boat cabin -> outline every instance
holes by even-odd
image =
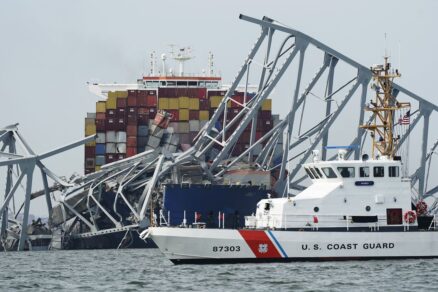
[[[290,196],[282,198],[270,198],[262,200],[258,203],[255,217],[248,218],[248,227],[263,228],[276,228],[297,229],[308,228],[312,229],[325,228],[370,228],[395,227],[404,228],[406,224],[404,217],[406,213],[412,210],[411,201],[410,179],[401,177],[402,162],[382,157],[375,160],[344,160],[343,155],[339,155],[337,161],[319,161],[316,157],[313,162],[302,165],[311,182],[310,186],[295,196]],[[410,222],[411,228],[415,228],[416,222]]]

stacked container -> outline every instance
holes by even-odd
[[[102,165],[135,155],[149,149],[154,149],[160,146],[170,152],[175,152],[179,149],[185,151],[191,146],[199,131],[208,121],[223,99],[226,91],[222,90],[209,90],[204,87],[190,87],[184,88],[161,87],[156,90],[133,90],[109,92],[107,100],[96,102],[96,114],[87,114],[85,121],[85,128],[86,136],[97,134],[96,141],[85,146],[85,174],[100,170]],[[271,110],[271,100],[265,100],[257,116],[257,125],[256,140],[272,129],[273,125]],[[253,95],[247,94],[245,102],[244,92],[235,92],[233,98],[237,102],[228,102],[227,119],[229,121],[243,110],[243,104],[251,99]],[[235,156],[240,154],[249,147],[251,126],[248,126],[231,153]],[[226,132],[229,137],[235,129],[236,125]],[[223,116],[215,127],[222,128]],[[262,145],[254,151],[255,156],[261,151]],[[220,149],[214,149],[211,156],[215,157],[213,152]]]

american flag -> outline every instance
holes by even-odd
[[[404,116],[399,118],[399,124],[402,125],[409,125],[410,123],[410,111],[407,111],[405,115]]]

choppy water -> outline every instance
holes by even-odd
[[[5,291],[23,290],[32,291],[62,290],[75,291],[183,291],[237,291],[287,291],[413,291],[436,290],[437,284],[436,280],[438,265],[438,259],[426,260],[364,261],[309,263],[240,264],[230,265],[175,266],[161,255],[158,249],[143,249],[141,250],[118,250],[68,251],[36,252],[17,252],[0,254],[0,290]]]

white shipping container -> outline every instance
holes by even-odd
[[[175,132],[173,127],[168,127],[165,131],[165,133],[167,133],[171,134],[175,133]]]
[[[116,143],[106,143],[106,153],[109,154],[116,153]]]
[[[116,146],[116,152],[119,153],[124,153],[122,154],[126,153],[126,143],[117,143]]]
[[[106,142],[109,143],[116,143],[117,141],[116,136],[116,132],[114,131],[107,131],[106,134]]]
[[[105,156],[98,155],[97,157],[96,155],[96,165],[99,166],[104,165],[105,163]]]
[[[202,129],[208,122],[209,121],[200,121],[200,129]]]
[[[189,133],[190,131],[190,127],[188,122],[180,122],[179,125],[179,133]]]
[[[153,149],[158,148],[160,144],[161,138],[156,137],[154,136],[150,136],[148,140],[148,142],[147,146],[153,148]]]
[[[103,144],[107,143],[106,142],[106,134],[103,132],[97,132],[96,143]]]
[[[190,132],[198,132],[200,129],[200,122],[197,120],[190,120],[189,123],[189,128]]]
[[[118,131],[116,134],[116,142],[119,143],[126,143],[127,141],[127,136],[126,132],[122,131]]]
[[[169,123],[169,125],[168,130],[169,128],[173,128],[174,133],[178,133],[179,129],[178,124],[180,123],[176,122],[173,122]]]

